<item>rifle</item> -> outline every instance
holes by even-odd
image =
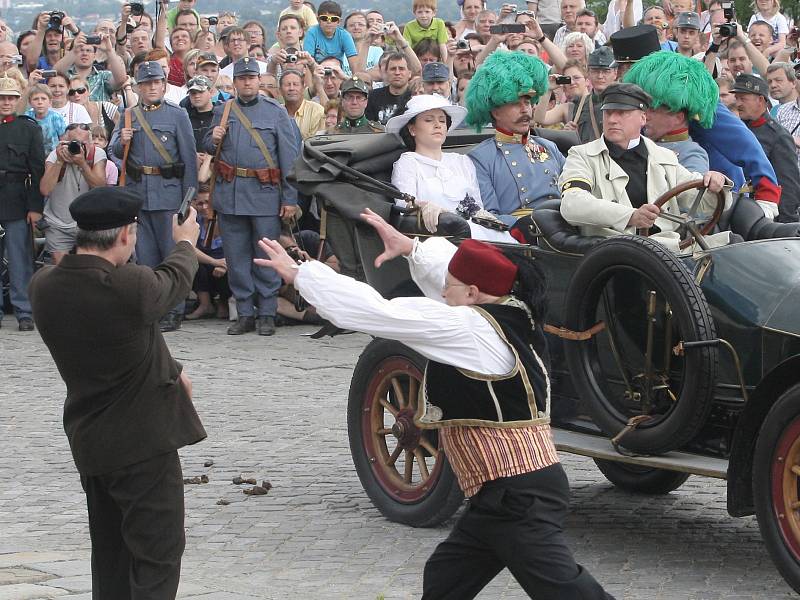
[[[210,250],[214,237],[214,233],[217,226],[217,212],[213,208],[213,196],[216,180],[216,165],[219,159],[224,139],[224,135],[216,147],[212,164],[211,175],[211,179],[209,183],[209,200],[212,204],[212,211],[202,244],[204,250]],[[220,124],[221,127],[226,128],[231,108],[231,103],[235,100],[228,100],[225,104]]]

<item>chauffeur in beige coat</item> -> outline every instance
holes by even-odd
[[[660,209],[652,204],[663,193],[685,182],[702,179],[708,188],[701,201],[699,210],[700,214],[711,214],[716,204],[716,192],[725,189],[726,205],[730,203],[730,181],[721,173],[710,171],[706,174],[692,173],[680,165],[674,152],[661,147],[639,134],[646,121],[645,110],[650,104],[650,96],[634,84],[611,84],[600,97],[604,113],[603,136],[599,139],[570,149],[559,182],[562,194],[561,213],[568,222],[579,227],[583,235],[608,236],[636,233],[638,228],[650,229],[651,236],[676,252],[680,240],[676,223],[659,217],[661,211],[678,214],[689,209],[696,195],[696,190],[690,190],[672,199]],[[706,237],[710,246],[723,245],[729,241],[726,233]]]

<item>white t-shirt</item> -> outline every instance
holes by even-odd
[[[782,34],[788,34],[789,30],[789,26],[786,17],[779,12],[769,19],[763,16],[758,11],[752,15],[748,25],[748,30],[753,23],[757,21],[763,21],[769,23],[773,28],[773,43],[778,42],[778,36]]]
[[[394,164],[391,183],[402,192],[413,195],[417,199],[435,204],[451,212],[455,212],[458,205],[469,194],[481,208],[483,207],[476,175],[474,164],[468,156],[463,154],[444,152],[440,162],[414,152],[404,152]],[[515,243],[508,232],[495,231],[469,221],[472,237],[478,239]]]
[[[177,105],[187,96],[188,92],[185,86],[178,87],[171,84],[167,84],[166,92],[164,98]]]
[[[68,101],[63,107],[59,108],[51,106],[52,110],[60,114],[64,119],[67,126],[73,123],[82,123],[91,124],[92,122],[91,118],[85,107],[77,103],[71,102]]]
[[[219,75],[225,75],[233,79],[233,73],[234,65],[233,63],[220,70]],[[257,61],[259,66],[260,72],[262,74],[266,73],[267,69],[268,63],[263,61]]]
[[[73,229],[77,228],[76,222],[69,212],[70,205],[77,196],[89,190],[89,185],[80,169],[76,165],[66,164],[64,170],[64,175],[48,197],[44,207],[44,215],[51,226],[61,229]],[[93,164],[107,160],[107,155],[103,149],[95,146]],[[55,163],[57,159],[55,149],[47,157],[46,163]]]

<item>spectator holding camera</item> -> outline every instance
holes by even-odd
[[[78,34],[80,30],[70,17],[59,11],[53,11],[49,13],[40,13],[36,23],[36,36],[28,48],[25,57],[26,65],[29,72],[35,69],[53,70],[61,57],[65,33],[68,31],[74,35]]]
[[[39,189],[42,195],[47,198],[44,208],[46,247],[56,264],[74,247],[77,233],[77,226],[68,209],[76,197],[92,188],[106,185],[106,164],[107,158],[104,150],[94,145],[89,125],[82,123],[73,123],[68,126],[62,139],[46,159],[45,172],[40,182]]]
[[[121,87],[128,80],[124,62],[114,51],[111,38],[107,35],[92,36],[88,37],[83,33],[79,31],[68,52],[55,64],[54,69],[60,73],[66,73],[70,78],[79,77],[87,83],[89,90],[89,100],[96,101],[110,101],[113,92]],[[99,46],[107,55],[107,70],[99,70],[94,64],[96,52]]]
[[[533,114],[533,121],[544,126],[550,126],[562,123],[565,129],[577,130],[577,118],[584,106],[588,98],[587,85],[587,73],[581,62],[576,60],[570,60],[566,64],[562,75],[556,74],[549,74],[549,89],[540,97]],[[548,110],[551,98],[555,91],[560,86],[563,90],[564,95],[568,101],[558,104],[553,108]]]

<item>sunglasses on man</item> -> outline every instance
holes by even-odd
[[[321,15],[319,16],[318,17],[318,21],[328,23],[337,23],[337,24],[341,21],[341,17],[334,15]]]

